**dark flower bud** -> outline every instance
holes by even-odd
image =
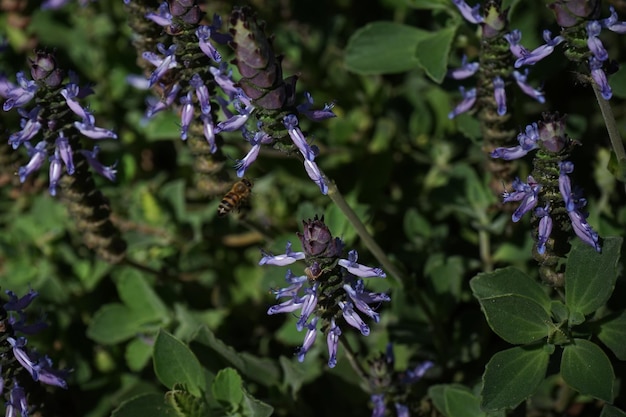
[[[559,0],[548,5],[555,15],[557,23],[562,27],[571,27],[580,22],[581,19],[592,18],[599,12],[599,2],[596,0]]]
[[[543,120],[538,123],[539,129],[539,142],[542,146],[544,148],[550,152],[557,153],[561,151],[567,145],[571,142],[565,132],[565,123],[566,115],[561,116],[557,113],[552,114],[544,113],[543,115]]]
[[[169,2],[169,10],[172,16],[181,16],[185,14],[190,9],[194,6],[194,0],[174,0]]]
[[[491,2],[487,2],[485,6],[484,15],[484,20],[482,25],[483,33],[484,38],[491,38],[499,34],[505,27],[507,23],[506,15],[506,11],[502,12],[499,7]]]
[[[304,252],[307,257],[322,257],[326,258],[339,257],[341,250],[341,244],[339,239],[333,238],[329,229],[325,224],[322,217],[320,220],[316,215],[313,220],[303,221],[303,233],[298,233],[298,236],[301,241]]]
[[[56,60],[53,55],[42,51],[37,51],[35,59],[30,59],[31,73],[33,80],[38,81],[43,81],[50,87],[55,87],[61,84],[64,77],[62,71],[57,68]]]

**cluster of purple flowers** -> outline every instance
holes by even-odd
[[[146,88],[155,87],[164,92],[161,100],[149,99],[146,115],[149,119],[157,113],[174,105],[180,105],[181,123],[181,138],[186,141],[189,128],[198,113],[196,107],[200,109],[199,118],[203,126],[203,132],[212,154],[218,150],[215,136],[221,132],[241,131],[243,138],[253,146],[243,159],[236,159],[237,176],[241,178],[258,156],[262,145],[271,145],[276,141],[274,129],[266,129],[258,114],[262,111],[233,78],[231,69],[223,62],[215,44],[222,45],[232,41],[231,34],[219,32],[222,25],[221,17],[215,15],[211,25],[199,25],[201,14],[191,12],[197,5],[192,1],[184,2],[188,8],[179,13],[171,7],[181,7],[179,3],[162,3],[158,10],[146,14],[146,18],[165,28],[168,33],[178,33],[181,25],[198,26],[194,32],[196,40],[185,43],[179,40],[180,36],[171,37],[177,43],[167,46],[159,43],[157,52],[145,52],[142,56],[156,68],[149,77]],[[298,126],[298,119],[296,114],[281,115],[281,121],[293,143],[301,153],[304,159],[304,168],[309,176],[319,187],[323,194],[327,194],[328,188],[323,175],[314,160],[318,152],[317,148],[308,144],[303,133]],[[307,94],[307,102],[295,108],[298,114],[303,114],[311,120],[318,121],[333,117],[332,105],[326,105],[322,110],[311,110],[312,98]],[[191,64],[180,62],[183,57],[193,55],[192,49],[200,51],[211,60],[189,77],[180,74],[189,70]],[[211,101],[218,104],[225,117],[221,122],[215,124]],[[222,94],[210,94],[214,86],[219,87]],[[161,81],[167,78],[167,84]]]
[[[492,78],[493,94],[497,107],[497,113],[501,116],[505,115],[507,111],[505,84],[505,78],[511,77],[523,92],[541,103],[545,101],[543,93],[540,89],[536,89],[527,83],[528,69],[521,72],[517,70],[503,70]],[[465,19],[471,23],[481,25],[484,33],[494,36],[505,26],[506,18],[492,5],[493,10],[489,11],[484,18],[480,12],[480,3],[472,8],[463,0],[453,0],[455,4]],[[451,119],[470,110],[474,105],[477,99],[477,88],[466,89],[461,86],[460,90],[463,100],[447,115]],[[448,72],[449,77],[457,80],[461,80],[471,77],[481,70],[480,62],[468,62],[464,55],[461,67]],[[515,31],[504,36],[509,42],[521,39],[521,32]],[[515,55],[514,48],[511,46],[511,53]]]
[[[387,414],[387,404],[392,403],[395,409],[397,417],[409,417],[409,407],[406,403],[407,392],[411,386],[421,380],[428,370],[434,366],[433,361],[425,361],[414,367],[401,372],[395,370],[395,357],[393,349],[393,345],[389,342],[385,354],[381,354],[380,357],[370,362],[371,373],[370,382],[372,394],[370,398],[373,405],[372,417],[385,417]]]
[[[94,92],[89,87],[79,86],[76,75],[69,71],[69,82],[63,85],[64,73],[57,68],[55,58],[50,54],[43,52],[37,52],[36,58],[31,61],[31,81],[21,71],[16,74],[17,84],[12,83],[4,74],[0,74],[0,98],[4,98],[3,111],[9,111],[16,108],[21,117],[21,130],[11,134],[8,142],[15,150],[21,146],[26,149],[30,158],[29,162],[18,170],[20,181],[24,182],[29,175],[41,168],[46,161],[50,161],[49,176],[49,193],[54,195],[64,167],[67,174],[72,175],[75,169],[73,158],[72,140],[78,133],[93,140],[108,139],[116,139],[117,135],[110,130],[95,126],[95,118],[89,110],[81,106],[78,100]],[[116,170],[114,166],[104,166],[96,159],[100,148],[96,145],[92,151],[79,150],[96,172],[112,181],[115,179]],[[44,138],[35,145],[31,142],[41,133]],[[80,120],[73,120],[68,114],[76,115]],[[34,106],[26,107],[34,101]]]
[[[277,299],[287,297],[286,301],[270,307],[267,314],[290,313],[300,310],[296,326],[299,331],[307,329],[303,344],[297,351],[298,360],[302,362],[316,340],[319,325],[326,336],[329,358],[328,364],[331,368],[336,365],[339,336],[343,333],[337,321],[341,315],[347,324],[357,329],[365,336],[369,335],[370,329],[357,312],[367,315],[378,323],[380,315],[369,305],[391,300],[387,294],[372,292],[366,289],[362,278],[375,277],[387,277],[380,268],[373,268],[357,263],[358,255],[354,249],[350,251],[347,258],[340,258],[344,244],[339,238],[333,238],[323,219],[317,218],[304,222],[304,231],[299,236],[304,252],[293,252],[289,242],[284,254],[274,256],[266,253],[259,262],[260,265],[285,266],[303,260],[307,266],[304,271],[304,275],[297,276],[289,269],[286,274],[287,287],[273,291]]]
[[[532,150],[539,149],[543,152],[550,155],[562,155],[564,150],[573,145],[573,141],[565,135],[565,117],[550,117],[544,116],[545,120],[527,126],[525,132],[521,132],[517,137],[519,145],[508,148],[497,148],[491,153],[491,157],[507,160],[517,159],[524,156]],[[537,239],[537,251],[540,255],[544,254],[553,226],[552,212],[555,208],[555,202],[545,197],[544,186],[536,181],[533,175],[529,175],[525,183],[518,178],[513,183],[513,191],[503,193],[503,202],[520,202],[519,206],[512,215],[512,220],[517,223],[525,213],[534,210],[534,214],[539,220]],[[598,235],[586,221],[587,214],[583,210],[587,202],[582,196],[580,190],[572,187],[569,175],[574,171],[574,163],[560,158],[555,162],[559,171],[558,181],[558,190],[575,234],[584,242],[600,253],[601,249]]]
[[[35,350],[27,348],[27,340],[25,336],[17,336],[17,334],[30,335],[36,333],[47,326],[42,320],[31,324],[26,323],[26,315],[24,311],[39,294],[32,289],[21,298],[11,291],[5,291],[10,300],[3,304],[0,310],[3,314],[2,324],[6,330],[2,342],[8,349],[0,349],[1,379],[9,378],[13,381],[11,387],[6,394],[4,384],[0,384],[0,393],[9,396],[6,405],[6,415],[27,417],[32,410],[27,401],[27,396],[23,387],[19,384],[20,370],[24,370],[36,381],[52,386],[60,387],[66,389],[67,385],[66,379],[68,375],[68,370],[58,370],[53,368],[51,359],[46,355],[41,355]]]

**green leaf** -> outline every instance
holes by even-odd
[[[418,42],[431,33],[410,26],[397,23],[381,21],[371,23],[358,30],[351,37],[345,50],[345,62],[348,70],[361,74],[374,74],[397,73],[417,68],[420,64],[415,55]]]
[[[609,359],[599,346],[585,339],[574,339],[573,345],[565,345],[561,361],[561,374],[566,383],[579,392],[610,403],[613,401],[614,384],[615,376],[613,368]]]
[[[157,394],[145,394],[130,399],[122,403],[117,409],[112,412],[111,417],[175,417],[176,415],[175,410],[168,404],[164,400],[163,395]]]
[[[489,273],[482,273],[471,279],[470,284],[472,291],[477,299],[488,298],[505,295],[516,295],[527,298],[541,305],[546,311],[550,311],[551,305],[551,301],[549,297],[545,292],[545,288],[536,281],[527,276],[524,272],[512,267],[509,267]]]
[[[450,386],[444,391],[444,396],[446,407],[446,415],[450,417],[482,417],[486,414],[480,409],[480,399],[468,389],[464,387]]]
[[[189,392],[198,398],[203,390],[205,392],[203,369],[196,357],[186,345],[164,330],[160,330],[157,336],[154,346],[154,367],[155,373],[161,382],[167,387],[172,389],[176,383],[183,384]]]
[[[600,415],[600,417],[626,417],[626,412],[623,411],[611,405],[607,404],[605,404]]]
[[[125,357],[128,367],[133,371],[137,372],[142,370],[146,365],[152,356],[153,348],[147,341],[141,338],[137,338],[130,341],[126,347]]]
[[[429,10],[441,10],[450,9],[450,4],[448,0],[408,0],[408,6],[416,9]]]
[[[430,32],[428,36],[418,42],[416,51],[416,55],[421,67],[425,70],[426,74],[436,83],[441,83],[446,75],[448,63],[448,58],[451,46],[455,36],[457,26],[450,26],[435,32]]]
[[[91,339],[99,343],[106,345],[111,345],[125,341],[134,337],[142,328],[142,325],[146,322],[142,318],[138,317],[127,307],[123,305],[115,303],[105,305],[96,312],[87,329],[87,336]]]
[[[483,376],[482,399],[482,408],[488,411],[493,411],[505,408],[514,408],[525,399],[532,395],[545,377],[550,354],[541,346],[533,346],[532,348],[526,347],[515,347],[495,354],[486,366]]]
[[[624,310],[615,316],[604,318],[600,321],[599,328],[598,337],[616,356],[619,360],[626,360],[626,334],[626,310]]]
[[[269,417],[273,414],[274,408],[270,405],[259,400],[255,398],[249,393],[245,390],[243,390],[243,415],[247,417]]]
[[[119,295],[123,302],[139,316],[147,321],[151,320],[156,321],[166,320],[168,316],[168,312],[167,308],[152,288],[146,281],[139,271],[125,267],[116,277],[118,291]]]
[[[621,237],[612,237],[604,240],[602,249],[602,253],[598,253],[588,245],[578,241],[573,247],[568,257],[565,275],[565,283],[566,303],[571,313],[576,312],[586,315],[593,312],[606,303],[612,294],[617,276],[617,269],[622,241]]]
[[[231,368],[227,368],[218,372],[211,387],[214,398],[219,401],[231,405],[235,408],[243,400],[243,381],[237,371]]]

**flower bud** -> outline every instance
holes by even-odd
[[[557,113],[552,114],[544,113],[543,116],[544,119],[538,123],[539,129],[539,142],[543,148],[550,152],[557,153],[561,151],[567,145],[571,142],[565,132],[565,121],[566,117],[565,115],[561,116]]]
[[[341,244],[339,239],[333,239],[330,231],[324,223],[323,218],[319,219],[316,215],[313,220],[303,221],[303,233],[298,233],[298,236],[301,241],[303,249],[307,257],[319,257],[328,258],[339,257],[341,250]]]
[[[35,59],[30,59],[31,73],[33,80],[38,81],[43,81],[50,87],[55,87],[61,84],[63,77],[63,73],[57,67],[56,61],[53,55],[42,51],[37,51]]]

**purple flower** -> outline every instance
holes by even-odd
[[[321,121],[330,118],[337,117],[332,110],[334,107],[334,103],[325,104],[322,110],[310,110],[314,102],[312,97],[309,92],[305,92],[306,102],[297,106],[298,112],[305,115],[309,120],[316,121]]]
[[[459,89],[463,98],[463,100],[448,114],[448,118],[452,119],[459,115],[468,111],[472,108],[476,100],[476,94],[477,92],[476,87],[466,91],[464,87],[460,86]]]
[[[608,57],[608,53],[604,47],[598,36],[600,33],[602,28],[601,23],[595,20],[587,22],[586,28],[588,36],[587,41],[587,45],[589,49],[597,60],[601,61],[605,61]]]
[[[543,37],[547,44],[540,46],[532,51],[527,53],[520,58],[516,60],[514,66],[518,68],[524,65],[533,65],[551,54],[556,46],[565,41],[565,38],[560,35],[552,38],[551,31],[547,30],[544,30]]]
[[[86,150],[80,150],[80,153],[85,157],[92,168],[100,175],[110,180],[111,181],[115,181],[116,175],[117,172],[115,168],[116,164],[109,166],[105,166],[97,160],[97,155],[99,152],[99,146],[94,146],[93,150],[90,152]]]
[[[23,368],[27,370],[35,381],[39,381],[52,386],[57,386],[66,389],[67,385],[65,379],[67,375],[67,371],[60,371],[52,368],[52,361],[46,356],[42,357],[36,351],[26,351],[26,339],[22,337],[15,339],[9,336],[7,340],[12,347],[14,356]]]
[[[325,195],[328,193],[328,186],[324,177],[320,170],[315,162],[305,159],[304,164],[305,170],[310,178],[317,184],[320,189],[321,193]]]
[[[621,34],[626,34],[626,22],[618,21],[618,17],[614,7],[610,6],[611,15],[607,18],[600,21],[601,25],[606,28],[614,32]]]
[[[61,176],[62,172],[62,165],[60,155],[57,148],[54,155],[49,158],[49,192],[51,196],[56,196],[56,187],[58,186],[58,182]]]
[[[182,106],[181,115],[181,139],[186,141],[187,137],[187,133],[194,114],[193,95],[190,90],[187,95],[180,97],[180,102]]]
[[[19,72],[15,75],[19,86],[15,86],[6,93],[6,100],[3,106],[3,111],[8,111],[15,107],[22,107],[33,99],[39,88],[37,84],[34,80],[27,80],[22,72]]]
[[[506,104],[506,98],[505,85],[504,80],[498,76],[493,79],[494,92],[494,96],[497,106],[497,111],[498,115],[502,116],[506,113],[507,109]]]
[[[306,324],[307,332],[306,332],[302,346],[297,349],[297,357],[299,362],[303,362],[306,354],[310,349],[313,345],[316,339],[317,335],[317,327],[318,317],[314,317],[310,323]]]
[[[75,169],[73,161],[73,156],[71,147],[68,140],[64,135],[63,132],[60,132],[58,137],[55,142],[56,147],[55,154],[58,152],[61,159],[65,164],[67,173],[70,175],[74,174]]]
[[[211,109],[210,98],[208,88],[207,88],[199,74],[196,73],[190,80],[190,85],[194,88],[196,92],[196,96],[200,105],[201,110],[202,114],[206,115],[210,115]]]
[[[568,174],[572,173],[574,169],[574,164],[569,161],[559,162],[559,189],[564,201],[567,211],[571,211],[575,209],[575,204],[574,199],[572,193],[571,182]]]
[[[25,296],[19,297],[11,290],[6,290],[5,293],[9,296],[9,300],[3,306],[4,310],[11,311],[20,312],[28,307],[31,303],[39,294],[38,292],[30,288],[29,291]]]
[[[332,318],[330,328],[327,334],[327,343],[329,356],[328,365],[331,368],[335,368],[337,361],[337,354],[339,339],[339,337],[342,333],[340,328],[336,325],[334,317]]]
[[[453,70],[448,71],[448,77],[458,80],[465,79],[470,77],[474,75],[478,70],[480,66],[480,62],[467,63],[467,56],[463,54],[462,60],[461,67]]]
[[[356,276],[363,277],[380,277],[384,278],[386,275],[381,268],[373,268],[362,265],[357,263],[358,258],[358,254],[356,250],[351,250],[348,254],[348,259],[340,259],[338,262],[339,265],[347,269],[347,271]]]
[[[511,53],[517,58],[521,58],[531,53],[527,49],[520,44],[520,42],[522,37],[522,33],[519,29],[515,29],[509,33],[504,35],[504,39],[505,38],[509,44],[509,48]]]
[[[516,70],[512,73],[515,80],[520,89],[526,94],[541,103],[545,103],[545,99],[543,91],[533,88],[528,84],[526,82],[528,74],[528,69],[525,69],[524,75]]]
[[[572,225],[574,231],[577,236],[585,243],[593,247],[597,252],[601,252],[601,247],[599,243],[599,239],[598,235],[591,227],[587,222],[585,218],[586,216],[579,210],[574,210],[568,212]]]
[[[46,152],[47,144],[45,141],[40,141],[34,148],[29,142],[25,142],[24,145],[27,149],[28,154],[30,157],[30,159],[26,166],[20,167],[18,170],[18,174],[22,183],[25,181],[27,176],[40,169],[43,164],[46,160],[47,156],[47,150]]]
[[[384,398],[384,394],[374,394],[372,395],[371,395],[370,399],[373,405],[373,408],[372,417],[384,417],[386,412],[386,408]]]
[[[287,242],[285,254],[275,256],[265,253],[259,262],[259,265],[270,265],[283,266],[291,264],[299,260],[304,260],[305,256],[304,252],[295,252],[291,250],[292,245],[291,242]]]
[[[215,127],[212,119],[210,115],[201,115],[200,118],[203,124],[203,133],[207,142],[209,145],[210,152],[213,153],[217,152],[217,145],[215,139]]]
[[[211,33],[211,27],[207,26],[199,26],[195,33],[198,39],[200,48],[203,53],[217,63],[221,62],[221,55],[214,46],[210,43]]]
[[[464,0],[453,0],[453,2],[457,7],[461,13],[464,18],[471,23],[478,24],[483,22],[484,18],[480,14],[480,4],[475,5],[472,9]]]
[[[79,130],[81,134],[92,139],[117,139],[117,134],[110,130],[98,127],[94,125],[95,120],[92,114],[86,113],[87,117],[81,122],[74,122],[74,126]]]
[[[235,167],[237,170],[237,176],[241,178],[245,175],[245,172],[249,167],[256,159],[260,151],[261,145],[270,143],[274,140],[271,136],[263,131],[257,131],[254,135],[249,141],[253,145],[250,150],[242,160],[237,160]]]
[[[166,94],[164,100],[158,100],[154,97],[150,97],[146,100],[147,102],[147,109],[145,117],[149,119],[153,117],[155,114],[168,108],[172,105],[178,96],[178,95],[181,90],[180,84],[176,83],[172,87]]]
[[[25,390],[20,386],[18,385],[17,381],[13,378],[13,386],[9,393],[9,400],[6,405],[7,407],[5,416],[10,417],[17,416],[18,409],[20,414],[23,417],[29,417],[29,407],[27,402]]]
[[[523,183],[519,178],[515,179],[512,184],[515,192],[503,192],[503,202],[521,201],[520,206],[515,211],[512,216],[513,222],[518,222],[524,214],[533,209],[534,209],[537,204],[538,198],[538,194],[541,188],[541,185],[537,183],[532,176],[528,176],[527,183]]]
[[[310,161],[314,160],[316,155],[311,146],[307,143],[303,133],[298,126],[298,121],[297,117],[293,114],[289,114],[284,118],[283,123],[286,128],[291,139],[296,146],[304,157],[306,159]]]
[[[497,148],[492,151],[490,155],[493,158],[497,158],[507,160],[511,160],[518,159],[526,155],[530,151],[538,148],[539,134],[537,122],[526,126],[526,131],[520,133],[517,137],[519,144],[518,146],[509,148]]]
[[[22,109],[17,110],[23,118],[20,123],[22,128],[21,131],[11,134],[9,138],[8,142],[15,150],[22,144],[32,139],[40,130],[42,126],[38,118],[41,107],[36,105],[29,113]]]
[[[77,100],[80,89],[77,84],[67,84],[65,88],[61,89],[60,94],[64,97],[69,108],[78,116],[82,119],[87,119],[89,118],[88,114],[84,108],[79,104]]]
[[[550,236],[552,230],[553,222],[549,210],[549,203],[544,207],[537,207],[535,210],[535,215],[540,219],[538,227],[537,244],[537,252],[542,256],[545,252],[546,246],[545,246]]]
[[[609,84],[605,73],[602,67],[602,62],[598,60],[592,55],[589,59],[589,65],[591,73],[592,78],[600,90],[601,95],[605,100],[609,100],[612,96],[612,90]]]
[[[146,13],[145,17],[160,26],[165,27],[172,25],[172,16],[169,11],[169,6],[167,2],[163,2],[158,8],[157,12],[151,11]]]
[[[163,58],[152,52],[147,51],[143,53],[142,57],[147,60],[152,64],[157,67],[150,77],[150,87],[157,83],[169,70],[178,66],[175,54],[177,46],[173,43],[167,50],[163,44],[158,44],[157,48],[164,57]]]

